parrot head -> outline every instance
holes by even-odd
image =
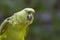
[[[32,23],[34,19],[34,16],[35,10],[31,8],[26,8],[22,10],[20,16],[21,14],[20,19],[21,17],[20,21],[23,23],[28,24],[28,25]]]

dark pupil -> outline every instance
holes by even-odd
[[[28,14],[27,19],[31,21],[32,17],[31,13],[33,12],[28,12]]]
[[[28,14],[31,14],[31,12],[28,12]]]

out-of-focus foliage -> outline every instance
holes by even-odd
[[[30,7],[34,8],[36,12],[34,15],[35,15],[35,19],[33,24],[31,26],[30,24],[28,35],[26,38],[26,40],[60,40],[60,0],[0,0],[0,21],[1,19],[0,23],[7,17],[11,16],[12,14],[23,9],[23,8]]]

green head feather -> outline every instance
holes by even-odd
[[[34,18],[34,13],[35,13],[34,9],[30,8],[26,8],[16,13],[13,13],[15,14],[10,17],[4,20],[2,24],[1,23],[0,32],[0,39],[3,40],[24,40],[25,35],[26,37],[27,30],[25,29],[29,29],[27,27],[33,22]]]

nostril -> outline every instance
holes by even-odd
[[[31,20],[32,18],[32,14],[29,14],[27,17],[28,20]]]

